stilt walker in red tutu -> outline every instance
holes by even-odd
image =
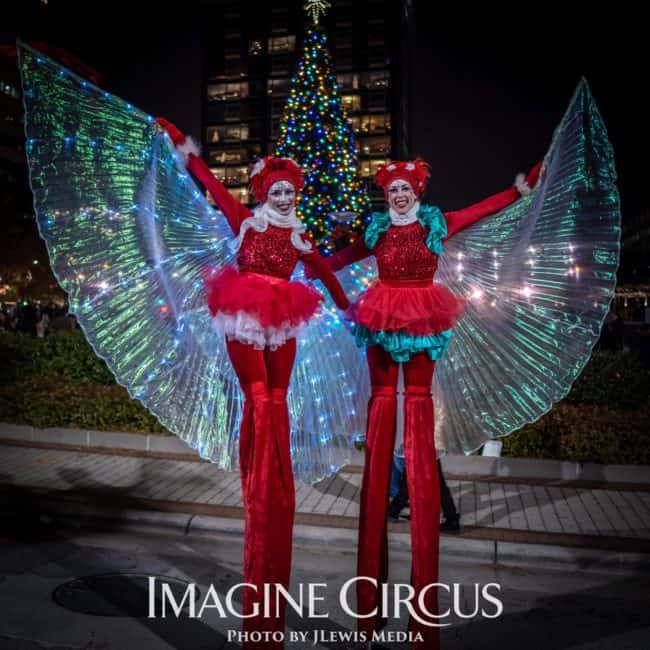
[[[244,615],[251,615],[257,607],[260,614],[243,620],[243,631],[283,631],[285,624],[285,601],[281,598],[276,601],[274,588],[268,601],[270,616],[263,616],[263,589],[265,584],[289,588],[295,492],[290,453],[289,418],[286,396],[296,353],[296,335],[318,309],[324,297],[309,285],[288,280],[299,260],[326,286],[338,307],[345,310],[349,304],[339,283],[312,243],[295,211],[296,196],[303,186],[303,174],[296,163],[286,158],[267,157],[256,164],[251,173],[252,190],[260,205],[252,212],[236,201],[210,171],[190,139],[164,119],[158,118],[158,123],[167,131],[178,150],[187,156],[186,166],[205,186],[236,235],[237,266],[207,271],[204,278],[215,329],[226,337],[228,353],[245,397],[240,434],[240,471],[245,512],[244,581],[256,588],[244,590]],[[260,644],[266,647],[283,647],[283,642]]]
[[[540,165],[513,187],[465,209],[444,214],[434,206],[421,205],[418,200],[429,177],[428,165],[420,159],[410,162],[392,162],[378,171],[376,183],[384,189],[389,206],[388,213],[375,213],[364,234],[354,245],[326,259],[333,271],[372,255],[376,258],[379,278],[350,308],[357,342],[366,348],[371,387],[367,421],[365,467],[362,481],[358,554],[357,610],[362,616],[358,627],[370,639],[373,631],[382,627],[385,621],[373,613],[380,605],[380,588],[388,575],[387,516],[391,467],[395,440],[398,374],[401,363],[404,377],[404,445],[411,515],[412,561],[411,581],[416,597],[414,604],[417,617],[410,618],[409,629],[423,638],[420,647],[439,648],[437,591],[435,587],[424,589],[438,580],[439,524],[440,500],[434,434],[434,411],[431,389],[435,363],[445,352],[455,324],[464,311],[465,301],[433,280],[444,242],[475,222],[508,206],[536,184]],[[422,607],[417,606],[417,598],[423,590]]]

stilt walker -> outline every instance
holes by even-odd
[[[366,430],[367,451],[362,485],[357,577],[373,580],[358,582],[358,610],[369,616],[359,621],[359,629],[369,634],[384,623],[375,612],[380,586],[388,576],[386,512],[395,435],[398,371],[401,363],[404,377],[404,450],[411,512],[412,584],[422,601],[408,625],[422,635],[421,648],[439,647],[436,591],[427,587],[438,580],[439,518],[440,499],[435,450],[468,454],[495,437],[507,435],[541,416],[566,395],[589,358],[614,294],[620,246],[620,210],[613,154],[604,124],[585,80],[580,82],[543,161],[525,177],[519,174],[513,187],[463,210],[448,212],[418,202],[430,174],[422,160],[389,163],[377,173],[377,183],[384,189],[389,206],[388,212],[374,214],[363,236],[352,245],[327,259],[349,295],[358,297],[350,309],[357,344],[366,351],[370,382]]]
[[[335,276],[325,264],[295,212],[296,198],[304,183],[300,167],[288,158],[265,157],[251,171],[252,192],[260,204],[251,211],[235,200],[198,155],[198,148],[171,123],[148,116],[129,104],[101,90],[27,46],[19,48],[26,112],[27,150],[39,229],[47,244],[52,267],[89,342],[123,385],[168,427],[218,467],[240,470],[245,520],[243,581],[252,587],[243,589],[244,632],[285,632],[285,598],[276,598],[276,585],[289,590],[294,510],[294,471],[301,480],[314,481],[336,470],[348,457],[352,438],[334,438],[329,431],[344,431],[349,412],[350,388],[340,352],[322,341],[336,317],[321,293],[308,284],[291,278],[299,261],[321,280],[341,310],[349,304]],[[222,213],[211,207],[187,170],[203,183]],[[304,357],[292,387],[290,382],[299,344]],[[246,647],[283,647],[281,639],[274,643],[245,643]],[[313,408],[323,398],[325,415]],[[339,385],[328,380],[330,373],[340,376]]]
[[[157,123],[165,129],[180,152],[186,156],[187,167],[204,185],[227,220],[235,236],[236,265],[207,271],[205,275],[208,305],[213,316],[215,330],[226,337],[228,353],[245,397],[240,434],[240,469],[245,516],[244,557],[244,582],[255,587],[245,589],[243,631],[284,631],[286,602],[274,593],[275,584],[289,588],[295,492],[290,450],[290,432],[287,392],[296,354],[296,336],[318,309],[324,297],[307,284],[288,280],[300,260],[326,285],[339,308],[346,309],[349,303],[337,280],[312,243],[295,211],[296,197],[304,183],[303,174],[296,163],[286,158],[267,157],[256,164],[251,171],[251,185],[259,206],[252,212],[238,202],[216,178],[201,158],[195,144],[166,119],[158,118]],[[264,616],[264,585],[272,587],[267,604],[271,616]],[[252,616],[255,607],[259,616]]]
[[[371,387],[367,418],[365,467],[362,479],[357,572],[359,577],[357,595],[360,629],[369,637],[386,622],[370,613],[380,607],[380,588],[388,576],[387,517],[391,469],[395,442],[398,372],[402,364],[404,379],[404,447],[411,515],[412,562],[411,580],[416,594],[424,593],[423,607],[416,606],[416,617],[411,619],[410,629],[421,634],[426,648],[438,647],[438,629],[425,623],[438,623],[437,589],[426,586],[438,582],[439,523],[440,499],[434,428],[434,412],[431,388],[436,361],[444,355],[456,323],[465,310],[465,301],[432,280],[445,242],[479,220],[509,206],[536,183],[541,164],[516,186],[465,209],[444,214],[438,208],[418,203],[429,176],[427,164],[420,159],[408,162],[392,162],[379,170],[376,181],[384,190],[389,206],[388,213],[374,215],[363,236],[351,247],[327,259],[333,271],[373,255],[377,260],[378,281],[360,296],[350,310],[358,343],[366,348]]]

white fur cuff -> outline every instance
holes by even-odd
[[[519,192],[521,196],[527,196],[532,193],[532,189],[526,181],[526,177],[522,172],[516,176],[515,183],[516,188]]]
[[[176,149],[182,156],[186,162],[190,153],[196,156],[200,156],[200,148],[193,138],[191,136],[187,136],[184,143],[182,145],[178,145]]]

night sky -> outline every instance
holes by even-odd
[[[459,12],[441,11],[437,2],[415,0],[417,62],[411,100],[413,145],[411,154],[424,156],[432,165],[432,180],[426,198],[446,209],[458,208],[510,185],[518,171],[525,171],[543,156],[581,76],[585,75],[605,120],[615,149],[624,214],[635,215],[650,206],[645,189],[645,153],[648,143],[645,96],[647,27],[644,19],[630,11],[608,9],[604,14],[563,15],[569,11],[541,5],[522,5],[507,11],[487,2],[480,11],[463,3]],[[201,17],[195,2],[175,3],[175,12],[162,3],[77,3],[49,0],[49,4],[25,0],[15,16],[5,16],[0,41],[7,43],[18,33],[25,39],[40,39],[65,48],[102,74],[102,86],[150,113],[165,115],[187,132],[199,136],[201,120]]]

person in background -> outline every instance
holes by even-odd
[[[37,338],[44,338],[48,330],[49,321],[49,317],[47,313],[42,311],[38,307],[36,314],[35,330]]]
[[[404,464],[404,459],[394,455],[391,483],[391,500],[388,511],[391,521],[398,521],[401,511],[408,506],[408,489]],[[444,518],[440,525],[440,531],[457,533],[461,531],[460,520],[460,515],[457,510],[451,493],[445,479],[440,460],[437,460],[441,500],[441,509]]]

